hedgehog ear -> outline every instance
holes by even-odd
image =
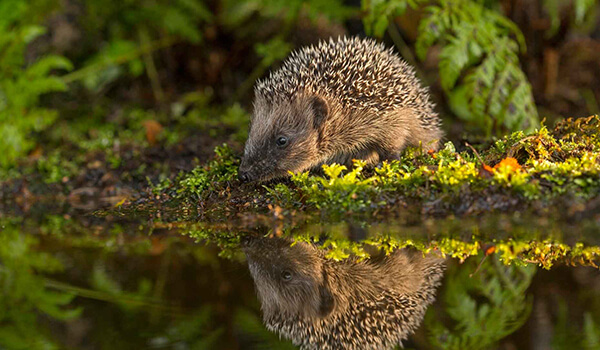
[[[323,284],[319,285],[319,295],[320,299],[319,310],[319,314],[321,317],[325,317],[330,314],[333,310],[335,305],[335,300],[328,285],[328,283],[325,273],[324,278]]]
[[[328,106],[326,102],[323,98],[316,96],[311,98],[310,104],[313,111],[313,127],[316,129],[320,129],[327,117],[329,112]]]

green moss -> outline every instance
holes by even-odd
[[[187,174],[182,177],[178,182],[177,192],[180,198],[193,198],[200,199],[205,198],[212,192],[222,190],[227,183],[235,179],[237,175],[237,169],[239,165],[239,160],[234,155],[232,150],[226,144],[215,149],[216,157],[205,166],[197,167]]]
[[[369,197],[370,192],[376,189],[371,185],[376,179],[362,176],[362,171],[364,166],[364,162],[355,160],[353,169],[342,175],[342,171],[347,170],[345,166],[337,164],[327,165],[322,166],[326,177],[314,176],[310,176],[308,172],[297,174],[292,176],[292,180],[297,187],[303,194],[307,202],[319,209],[332,208],[337,208],[347,213],[360,212],[374,205]]]
[[[49,183],[54,183],[62,181],[77,174],[79,168],[76,163],[60,156],[59,152],[54,152],[46,156],[41,157],[36,163],[36,169],[43,177],[44,182]]]

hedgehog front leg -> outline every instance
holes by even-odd
[[[379,152],[375,150],[371,149],[364,149],[359,151],[351,153],[341,153],[337,155],[318,165],[318,168],[321,168],[322,164],[331,164],[335,163],[339,164],[344,165],[350,170],[353,166],[353,159],[361,160],[365,161],[368,166],[376,165],[379,161]]]
[[[350,158],[350,163],[352,163],[352,159],[357,159],[365,161],[367,166],[372,166],[378,164],[378,163],[380,159],[380,155],[377,151],[369,149],[365,149],[357,154],[351,159]]]
[[[380,152],[378,156],[381,161],[381,162],[386,161],[400,160],[402,154],[402,150],[385,150]]]
[[[385,160],[389,161],[396,160],[400,160],[402,153],[406,146],[406,139],[403,134],[401,137],[391,138],[390,136],[390,142],[380,149],[378,153],[379,159],[382,163]]]

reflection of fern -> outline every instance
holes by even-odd
[[[536,267],[507,266],[503,265],[496,259],[488,259],[476,274],[470,276],[475,264],[460,267],[454,276],[448,277],[444,296],[445,304],[445,310],[453,321],[454,326],[449,328],[433,318],[427,317],[427,325],[430,331],[430,339],[437,349],[479,349],[488,348],[499,340],[519,329],[528,318],[531,308],[531,300],[527,298],[525,292],[529,286],[536,271]]]
[[[291,343],[280,339],[276,334],[269,331],[264,327],[259,317],[247,310],[243,309],[239,309],[235,316],[235,324],[244,336],[249,337],[251,344],[253,344],[247,348],[259,350],[261,349],[286,350],[296,349]]]
[[[165,348],[188,349],[200,350],[205,349],[217,349],[220,341],[222,341],[224,334],[224,328],[215,328],[214,313],[209,306],[203,306],[190,315],[176,322],[162,334],[150,340],[150,344],[157,348]]]
[[[591,350],[600,349],[600,325],[593,319],[598,317],[594,310],[590,309],[583,314],[583,325],[579,322],[573,322],[573,315],[570,311],[564,299],[558,299],[558,307],[557,320],[552,330],[552,349],[557,350],[578,349]],[[594,299],[599,298],[597,293],[592,294]],[[580,301],[588,298],[581,298]]]
[[[78,318],[81,313],[82,309],[72,308],[71,303],[76,294],[68,292],[55,291],[47,287],[44,274],[56,273],[62,270],[63,266],[61,262],[52,255],[39,251],[38,242],[33,236],[21,233],[21,223],[16,221],[2,219],[0,223],[1,230],[0,239],[0,294],[0,349],[52,349],[56,348],[50,332],[43,325],[50,320],[70,320]]]
[[[584,327],[583,332],[584,334],[583,349],[600,349],[600,329],[599,325],[594,322],[592,315],[589,312],[584,314]]]
[[[520,49],[524,49],[524,40],[518,28],[510,20],[494,11],[486,8],[478,2],[465,0],[439,1],[425,8],[426,17],[420,22],[419,33],[415,48],[419,58],[424,59],[429,49],[436,43],[442,46],[439,64],[440,82],[449,100],[450,107],[455,114],[467,122],[489,133],[511,131],[520,129],[531,130],[538,124],[536,111],[530,85],[519,66],[518,54]],[[404,12],[407,5],[416,6],[424,1],[386,1],[387,6],[393,10],[384,11],[380,2],[378,7],[371,8],[385,14],[400,14]],[[381,22],[381,17],[376,23],[368,15],[365,20],[366,27],[375,33],[381,35],[385,29]],[[369,9],[364,4],[371,1],[363,0],[363,6]]]

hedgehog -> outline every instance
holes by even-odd
[[[360,261],[354,258],[338,261],[327,259],[323,250],[313,244],[291,241],[284,238],[253,238],[246,240],[243,247],[260,302],[265,326],[304,350],[321,349],[388,349],[398,345],[416,330],[423,318],[427,307],[435,300],[435,291],[442,278],[445,264],[443,259],[407,249],[397,250],[391,254]]]
[[[251,118],[249,132],[238,174],[242,182],[263,181],[286,176],[290,174],[318,168],[324,164],[336,163],[350,165],[353,159],[360,159],[373,166],[384,160],[398,159],[403,149],[409,146],[420,146],[435,150],[443,134],[440,128],[440,120],[435,112],[426,87],[422,87],[413,68],[391,50],[371,39],[343,37],[320,42],[315,46],[304,47],[294,52],[283,62],[281,67],[255,84],[254,110]]]

